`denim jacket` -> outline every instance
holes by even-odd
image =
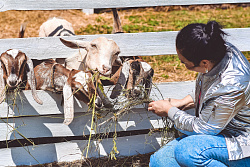
[[[168,113],[168,117],[174,122],[176,128],[186,135],[204,134],[213,135],[222,134],[225,138],[229,155],[229,160],[235,160],[244,158],[250,156],[250,82],[250,65],[248,61],[240,51],[236,47],[229,43],[226,43],[227,48],[227,52],[225,56],[212,70],[205,74],[199,73],[198,77],[196,81],[195,95],[194,99],[195,103],[196,116],[192,116],[181,110],[175,107],[171,108]],[[198,103],[199,96],[200,94],[200,103]]]

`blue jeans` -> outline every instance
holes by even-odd
[[[150,162],[149,167],[177,167],[184,166],[191,167],[196,166],[219,167],[224,167],[228,166],[237,167],[250,167],[250,157],[234,161],[229,161],[228,153],[225,138],[221,135],[214,136],[210,135],[194,135],[190,136],[184,136],[176,139],[168,143],[163,147],[153,154],[150,158]]]

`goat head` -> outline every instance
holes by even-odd
[[[0,66],[1,64],[0,71],[0,91],[1,95],[0,100],[0,104],[5,99],[6,95],[5,91],[5,87],[7,84],[7,88],[11,90],[17,88],[20,84],[24,83],[24,86],[26,81],[28,82],[30,86],[32,91],[32,95],[34,99],[38,104],[42,104],[43,103],[38,97],[36,91],[36,83],[34,73],[33,64],[31,60],[26,56],[26,54],[18,50],[14,49],[11,49],[1,54],[0,59]]]
[[[80,60],[83,66],[83,71],[92,71],[96,70],[101,74],[105,76],[107,76],[111,74],[112,70],[112,66],[113,64],[117,64],[121,65],[121,60],[118,55],[120,53],[120,49],[114,40],[105,38],[106,37],[100,37],[96,39],[95,39],[90,42],[89,41],[75,40],[67,40],[60,38],[61,42],[65,45],[71,48],[77,49],[82,48],[84,48],[87,52],[86,56],[78,55],[79,57],[83,57]],[[72,69],[76,69],[75,67],[78,62],[75,61],[71,62],[71,60],[74,57],[70,57],[65,60],[66,66],[67,68]]]
[[[152,85],[152,79],[154,72],[150,65],[140,59],[136,59],[138,60],[126,60],[117,72],[119,73],[119,77],[114,88],[113,89],[110,98],[113,99],[118,97],[122,91],[126,90],[125,94],[127,98],[132,98],[140,96],[145,97],[149,97]]]

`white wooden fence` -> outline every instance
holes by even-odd
[[[119,154],[116,156],[128,156],[138,154],[145,154],[159,149],[161,145],[161,133],[149,133],[151,129],[164,127],[161,118],[149,112],[141,106],[134,108],[132,112],[126,114],[116,123],[109,123],[102,126],[97,126],[96,130],[91,130],[91,112],[87,112],[87,106],[79,101],[75,100],[75,117],[73,122],[69,126],[63,125],[63,108],[61,105],[61,95],[52,93],[47,91],[38,91],[38,95],[44,103],[41,105],[37,104],[33,99],[30,91],[23,91],[18,97],[13,106],[13,100],[10,95],[7,101],[0,104],[0,166],[8,166],[42,164],[52,162],[72,161],[82,159],[86,154],[87,147],[90,131],[96,136],[107,134],[102,140],[92,140],[89,152],[89,157],[108,156],[112,149],[113,145],[113,135],[116,129],[118,137],[116,141]],[[150,0],[95,0],[90,2],[86,0],[26,0],[18,1],[6,0],[0,2],[0,11],[13,10],[43,10],[97,8],[113,8],[179,5],[202,4],[241,3],[248,3],[250,0],[217,0],[216,2],[209,0],[199,1],[201,0],[158,0],[154,1]],[[174,42],[177,32],[161,32],[118,34],[90,35],[67,37],[63,37],[66,39],[80,39],[89,41],[100,36],[104,36],[115,40],[121,50],[121,56],[140,56],[161,55],[176,54]],[[64,58],[79,51],[64,46],[57,37],[51,38],[33,38],[11,39],[0,39],[0,53],[12,48],[19,49],[26,53],[28,57],[37,59],[54,58]],[[194,85],[194,81],[183,82],[163,83],[152,88],[151,98],[155,100],[169,97],[178,98],[182,98],[189,93],[193,91]],[[228,40],[235,45],[242,51],[250,51],[250,28],[237,28],[233,29],[224,29],[229,35]],[[106,117],[99,120],[101,122],[114,115],[109,112]],[[34,141],[35,145],[32,145],[28,140]]]

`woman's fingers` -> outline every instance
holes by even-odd
[[[148,105],[148,111],[150,111],[154,113],[155,113],[155,109],[154,111],[153,106],[154,100],[152,103],[151,101]]]
[[[148,107],[148,111],[151,111],[159,116],[167,116],[168,110],[172,107],[169,101],[169,99],[167,100],[161,100],[149,103]]]

